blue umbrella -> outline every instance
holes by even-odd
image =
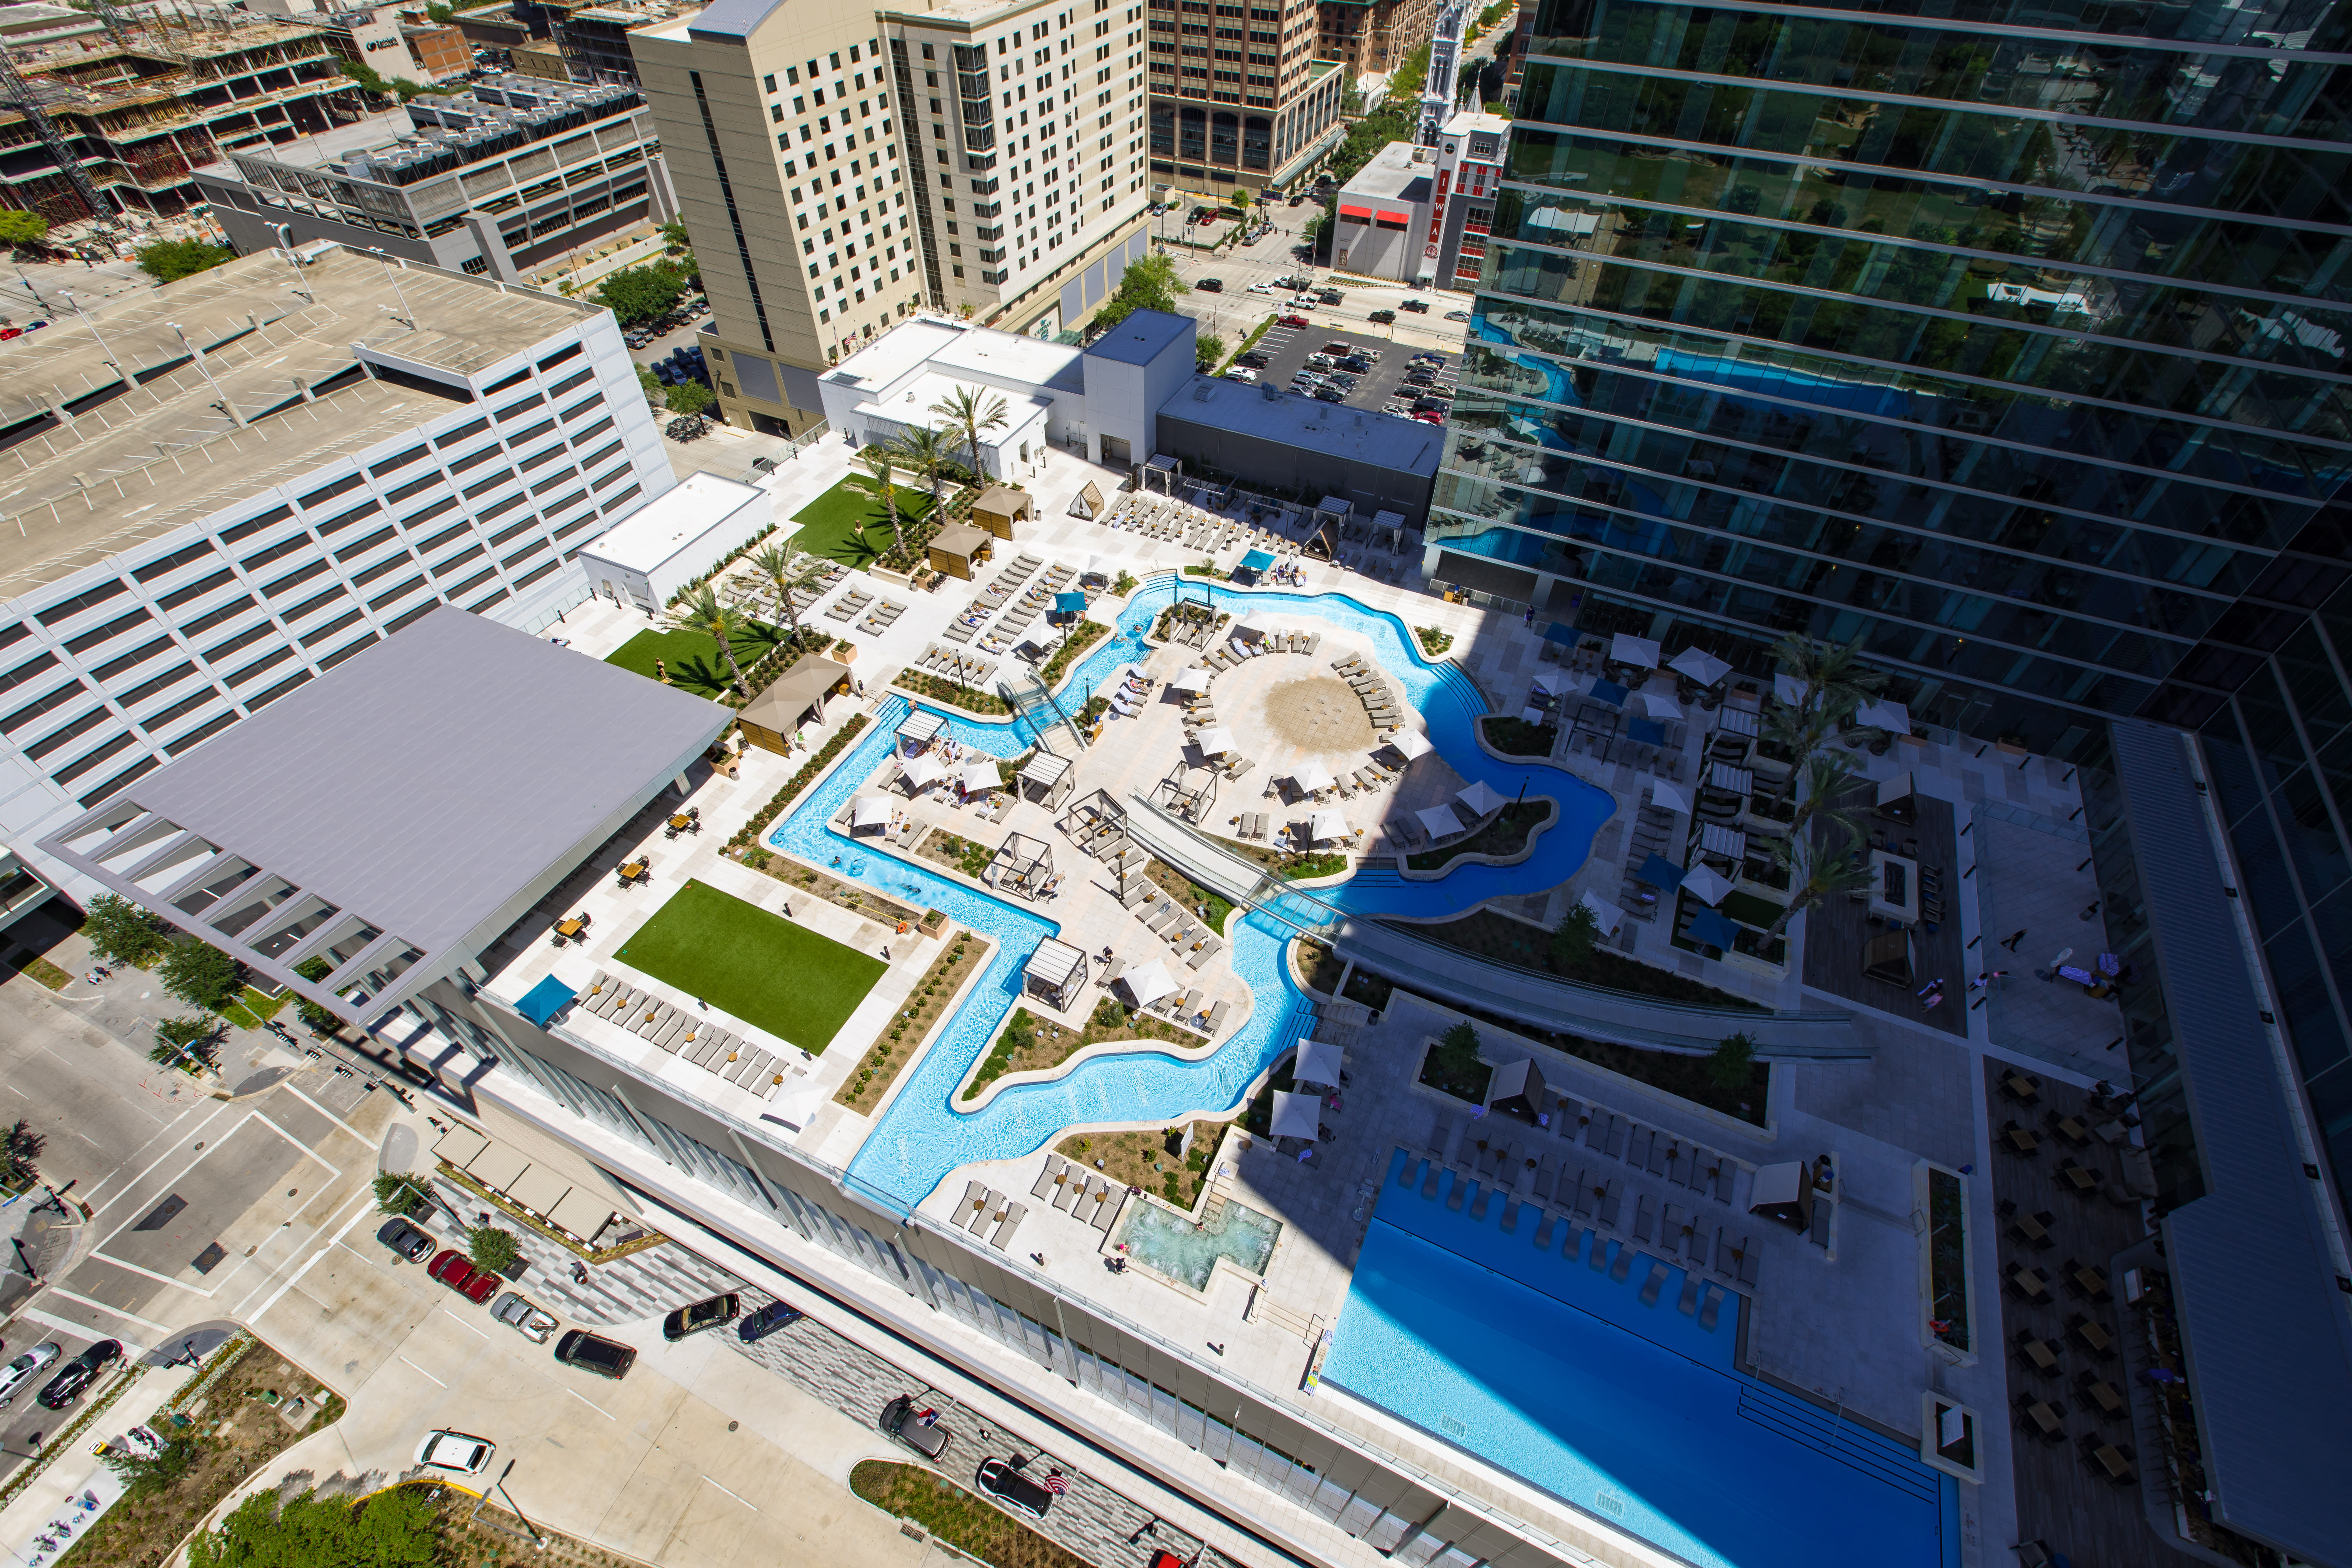
[[[1692,921],[1689,934],[1696,941],[1727,952],[1732,948],[1738,927],[1731,921],[1715,910],[1702,907]]]
[[[1086,595],[1080,592],[1060,592],[1055,595],[1055,607],[1057,612],[1071,613],[1083,613],[1087,607]]]
[[[1237,570],[1262,572],[1273,565],[1276,559],[1271,552],[1261,550],[1252,550],[1244,556]]]
[[[1628,696],[1627,688],[1604,680],[1596,680],[1588,694],[1593,700],[1612,707],[1621,707]]]
[[[1685,874],[1685,868],[1676,866],[1654,852],[1635,873],[1637,879],[1668,891],[1678,889]]]
[[[1573,647],[1577,639],[1577,632],[1563,623],[1549,623],[1543,634],[1543,641]]]

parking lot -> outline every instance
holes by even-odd
[[[1313,325],[1294,329],[1276,324],[1257,343],[1255,352],[1267,360],[1259,375],[1261,383],[1286,388],[1310,355],[1326,351],[1327,344],[1342,343],[1352,349],[1381,354],[1369,372],[1358,376],[1358,386],[1345,397],[1346,405],[1377,412],[1397,405],[1399,413],[1424,390],[1404,387],[1403,381],[1416,351],[1388,340]],[[1446,353],[1433,386],[1426,393],[1452,398],[1460,355]],[[1315,312],[1304,311],[1310,322],[1315,321]]]

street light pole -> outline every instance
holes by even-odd
[[[308,287],[308,281],[303,276],[300,263],[295,253],[290,236],[290,224],[271,224],[270,227],[279,237],[280,246],[297,278],[296,290],[314,306],[317,302],[314,288]]]
[[[115,370],[119,378],[128,386],[131,378],[113,354],[92,320],[75,299],[73,291],[69,289],[59,289],[60,297],[81,322],[90,332],[107,363]]]

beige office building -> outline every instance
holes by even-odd
[[[1349,75],[1319,53],[1316,0],[1149,0],[1151,174],[1158,182],[1197,194],[1241,189],[1286,188],[1311,171],[1343,132],[1342,100]]]
[[[822,419],[815,376],[922,306],[1045,337],[1082,324],[1144,247],[1144,6],[1108,0],[1038,0],[881,12],[837,0],[721,0],[695,16],[635,30],[630,40],[713,310],[706,348],[721,409],[730,424],[799,436]]]

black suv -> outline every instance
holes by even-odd
[[[1246,368],[1263,370],[1266,368],[1269,363],[1267,355],[1255,351],[1236,356],[1234,364]]]
[[[1030,1479],[1006,1460],[992,1458],[983,1461],[976,1475],[976,1484],[981,1489],[1013,1510],[1043,1520],[1052,1505],[1054,1494],[1038,1482]]]
[[[124,1348],[119,1341],[107,1340],[94,1343],[59,1371],[41,1391],[37,1397],[39,1405],[53,1410],[62,1409],[74,1402],[94,1381],[101,1368],[122,1356]]]
[[[951,1433],[938,1424],[936,1414],[929,1424],[919,1418],[928,1412],[917,1412],[911,1396],[902,1394],[890,1401],[881,1411],[878,1422],[881,1430],[935,1462],[939,1461],[951,1445]]]
[[[1204,277],[1195,281],[1193,288],[1198,291],[1223,292],[1224,286],[1223,280],[1215,277]]]
[[[558,1342],[553,1354],[558,1363],[582,1369],[617,1381],[625,1375],[636,1358],[637,1352],[632,1348],[597,1337],[583,1331],[574,1330],[567,1332]]]
[[[394,1216],[379,1228],[375,1238],[401,1258],[412,1263],[422,1262],[433,1252],[435,1244],[431,1237],[404,1219]]]

